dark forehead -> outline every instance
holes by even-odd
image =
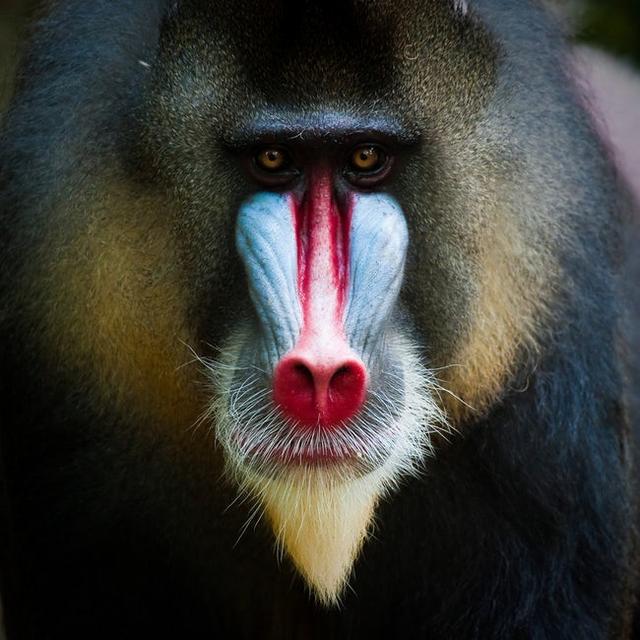
[[[185,0],[177,4],[165,28],[179,33],[180,46],[198,50],[198,59],[224,63],[225,68],[248,77],[252,86],[277,99],[279,92],[288,94],[296,86],[304,93],[322,90],[386,94],[392,91],[401,71],[419,57],[436,72],[442,72],[443,61],[450,67],[459,59],[487,54],[488,37],[479,37],[483,29],[469,17],[461,14],[453,0],[266,0]]]
[[[313,121],[319,105],[340,114],[384,120],[386,126],[399,125],[409,131],[417,119],[427,117],[436,122],[438,115],[446,112],[452,122],[457,111],[468,116],[484,104],[493,84],[497,48],[485,26],[471,14],[463,14],[454,0],[184,0],[176,4],[165,21],[161,43],[162,66],[173,77],[168,89],[184,96],[180,109],[201,103],[227,125],[231,122],[262,120],[267,125],[274,114],[310,111],[305,121]],[[292,120],[294,130],[298,126],[295,114]]]

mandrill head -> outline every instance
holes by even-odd
[[[549,181],[534,191],[523,187],[532,179],[517,147],[554,136],[526,125],[519,94],[500,81],[500,73],[521,73],[516,67],[499,67],[500,55],[523,44],[514,37],[501,54],[480,10],[447,0],[409,8],[389,2],[307,3],[295,12],[288,2],[260,5],[261,21],[251,21],[251,1],[239,13],[234,3],[180,2],[163,23],[157,65],[150,69],[150,90],[142,106],[144,129],[140,153],[149,159],[172,204],[171,232],[184,279],[189,278],[188,317],[194,321],[189,341],[204,364],[214,392],[207,414],[224,452],[226,466],[241,490],[257,500],[280,544],[321,601],[337,601],[372,522],[377,501],[405,474],[414,472],[435,444],[432,435],[491,405],[535,339],[535,329],[545,314],[544,298],[558,272],[553,250],[562,235],[560,214],[546,225]]]

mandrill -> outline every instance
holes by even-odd
[[[47,2],[35,27],[0,138],[1,447],[2,593],[8,640],[214,638],[285,640],[403,638],[446,640],[631,640],[636,606],[638,563],[636,364],[622,327],[633,327],[634,286],[627,286],[624,247],[635,232],[629,191],[619,179],[575,79],[569,47],[554,17],[537,2],[506,0],[67,0]]]

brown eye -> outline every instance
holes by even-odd
[[[345,176],[352,184],[362,187],[374,187],[383,181],[389,174],[392,163],[392,159],[385,151],[382,147],[374,144],[363,144],[355,148],[352,152],[344,172]]]
[[[286,167],[288,163],[288,158],[286,152],[277,148],[266,148],[259,152],[256,157],[256,163],[259,168],[267,172],[275,172],[280,171]]]
[[[378,148],[374,146],[362,146],[357,148],[356,148],[351,157],[351,169],[358,172],[364,172],[369,173],[378,170],[383,162],[384,158],[383,152]]]

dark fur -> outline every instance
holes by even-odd
[[[7,507],[3,510],[2,591],[10,638],[288,638],[597,639],[626,637],[635,598],[635,442],[622,398],[623,381],[617,354],[619,303],[614,287],[623,201],[587,118],[574,102],[560,66],[562,39],[537,8],[510,0],[479,1],[463,26],[450,27],[444,1],[418,15],[411,2],[380,3],[379,12],[364,12],[361,3],[258,2],[188,2],[177,25],[174,3],[145,0],[120,2],[68,0],[57,4],[37,29],[0,145],[0,204],[2,212],[2,447]],[[35,281],[46,285],[46,266],[61,248],[47,242],[54,227],[70,234],[84,222],[73,204],[93,199],[94,176],[165,197],[182,264],[189,276],[188,317],[200,346],[221,341],[247,301],[242,276],[231,247],[234,210],[249,187],[238,179],[226,136],[255,105],[251,100],[288,101],[294,79],[300,104],[319,108],[338,91],[356,111],[366,111],[376,97],[409,124],[412,110],[393,92],[399,80],[388,50],[405,27],[401,14],[422,28],[444,31],[431,42],[430,78],[440,86],[464,70],[459,92],[427,98],[419,148],[406,157],[406,169],[395,185],[409,213],[414,241],[403,297],[411,322],[434,363],[447,365],[468,324],[474,269],[464,260],[477,250],[458,213],[466,204],[449,169],[448,137],[467,139],[501,77],[512,83],[516,95],[502,123],[512,144],[478,153],[489,174],[501,176],[516,201],[551,202],[559,217],[575,210],[555,251],[565,277],[546,293],[551,312],[538,329],[539,350],[522,348],[517,365],[484,415],[468,418],[450,444],[442,445],[421,479],[412,479],[380,509],[375,537],[366,545],[341,610],[317,608],[286,561],[278,567],[269,532],[260,526],[238,538],[248,507],[233,505],[234,490],[220,480],[220,457],[206,433],[193,439],[193,459],[155,435],[145,436],[147,416],[116,403],[85,370],[91,363],[65,362],[53,343],[50,352],[39,341],[45,328]],[[183,73],[220,64],[233,45],[246,71],[231,108],[215,103],[216,92],[238,78],[205,74],[185,89]],[[319,64],[298,69],[297,55]],[[237,44],[217,47],[220,32]],[[504,58],[512,65],[500,76],[496,68]],[[246,15],[261,15],[253,32]],[[157,48],[161,17],[167,24]],[[155,63],[151,73],[138,60]]]

